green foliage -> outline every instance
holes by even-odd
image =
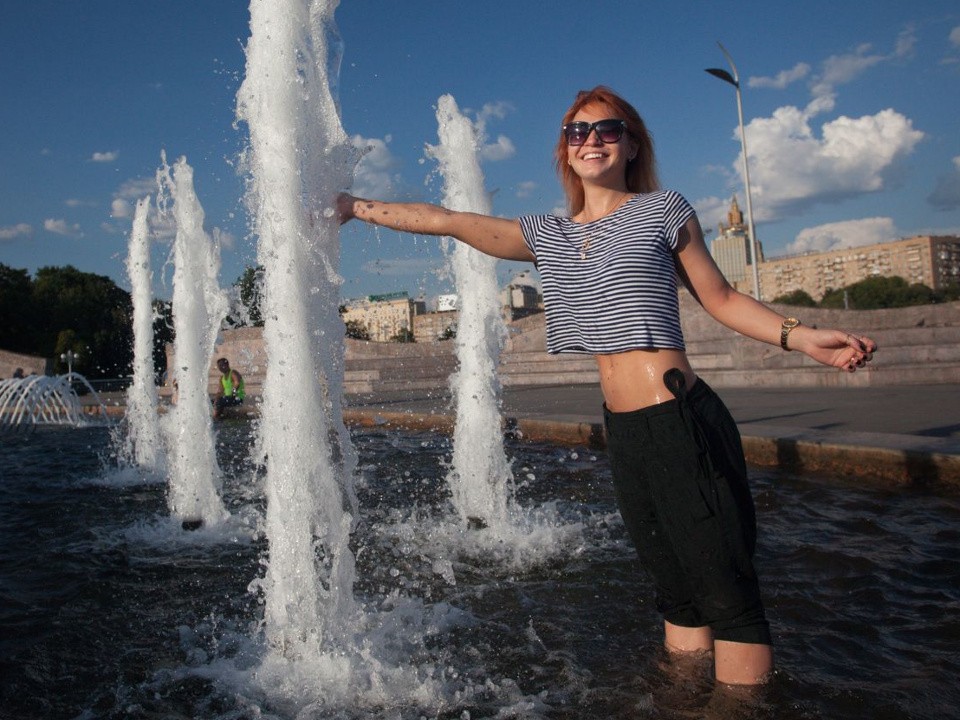
[[[845,308],[864,310],[902,307],[942,302],[940,296],[927,286],[919,283],[909,284],[902,277],[871,277],[841,289],[828,291],[821,300],[820,306],[826,308]]]
[[[173,343],[174,331],[172,311],[172,303],[164,300],[153,300],[153,363],[158,383],[167,369],[166,345]]]
[[[264,327],[262,309],[264,269],[261,265],[256,267],[246,267],[243,273],[234,283],[234,287],[238,289],[241,315],[246,317],[236,318],[228,318],[232,325],[243,326]]]
[[[0,348],[14,352],[30,354],[33,343],[33,336],[35,324],[35,309],[31,301],[31,279],[26,270],[19,270],[0,264]]]
[[[773,299],[773,303],[799,307],[816,307],[817,303],[806,291],[799,289]]]
[[[39,268],[33,281],[32,301],[36,309],[42,313],[43,323],[38,327],[37,354],[59,357],[58,346],[65,331],[73,331],[72,349],[81,357],[74,367],[90,377],[119,377],[130,373],[132,358],[132,304],[129,294],[120,288],[108,277],[82,272],[71,266]]]
[[[132,304],[129,294],[107,277],[79,271],[73,266],[40,268],[32,280],[25,270],[16,270],[0,265],[0,329],[0,348],[54,359],[60,364],[59,355],[70,349],[79,356],[73,368],[92,378],[105,377],[118,377],[130,374],[132,359]]]
[[[457,335],[457,326],[454,324],[450,324],[440,335],[437,339],[440,341],[455,339]]]
[[[415,342],[415,337],[412,331],[407,328],[403,328],[396,334],[390,338],[390,342],[405,343],[411,343]]]
[[[943,302],[951,302],[960,300],[960,283],[952,283],[943,288],[940,293],[942,303]]]
[[[370,339],[370,334],[365,324],[356,320],[349,320],[345,322],[346,332],[346,336],[353,339],[369,341]]]

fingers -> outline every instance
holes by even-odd
[[[845,334],[845,343],[850,349],[850,354],[845,354],[845,358],[841,363],[841,369],[851,373],[865,366],[872,358],[877,346],[875,342],[864,336],[860,336],[850,333]]]

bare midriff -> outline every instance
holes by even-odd
[[[675,397],[664,384],[663,375],[672,368],[678,368],[684,373],[687,388],[691,388],[696,380],[696,375],[690,365],[684,351],[673,349],[639,349],[620,353],[595,356],[599,372],[601,386],[606,406],[611,412],[629,412],[671,400]]]

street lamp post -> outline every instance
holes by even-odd
[[[720,42],[717,43],[733,71],[732,75],[725,70],[718,68],[709,68],[705,71],[717,77],[734,86],[736,94],[740,135],[742,150],[742,160],[747,208],[748,220],[750,257],[753,271],[754,295],[757,300],[761,299],[758,264],[758,256],[754,225],[747,153],[747,147],[744,126],[741,93],[739,78],[733,59]]]
[[[68,375],[72,373],[72,364],[79,356],[71,350],[69,350],[61,354],[60,359],[68,364]]]

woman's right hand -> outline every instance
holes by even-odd
[[[344,191],[337,196],[336,209],[339,222],[341,225],[355,218],[354,206],[357,198]]]

